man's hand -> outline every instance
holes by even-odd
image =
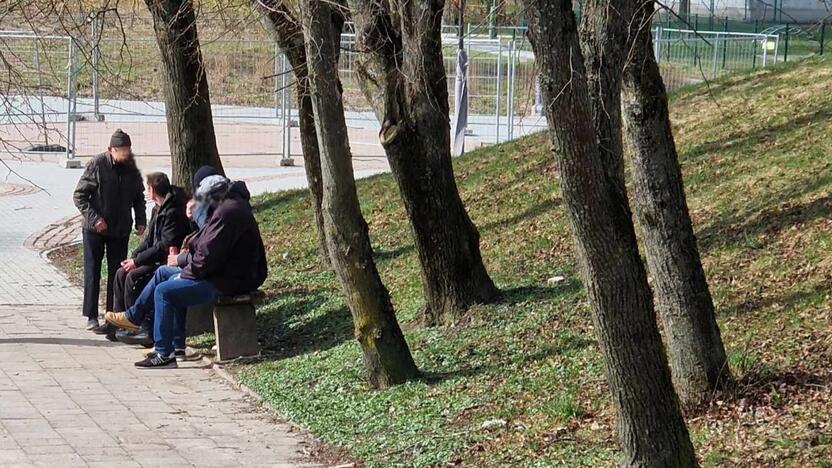
[[[168,255],[167,262],[167,266],[178,266],[178,255]]]
[[[146,227],[147,226],[141,225],[136,227],[136,233],[140,238],[145,233]]]
[[[100,218],[93,226],[96,231],[100,233],[107,231],[108,227],[107,223],[106,222],[103,218]]]
[[[136,269],[136,265],[134,259],[131,258],[126,260],[121,263],[121,266],[124,271],[128,273]]]

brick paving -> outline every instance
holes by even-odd
[[[110,342],[82,329],[80,310],[81,294],[38,253],[24,246],[26,240],[56,220],[72,218],[71,192],[80,173],[58,168],[53,164],[26,164],[15,168],[48,191],[0,198],[0,297],[0,467],[98,466],[102,467],[257,466],[291,467],[312,465],[302,457],[309,439],[286,422],[276,421],[198,361],[183,363],[178,369],[138,370],[131,364],[142,356],[138,349]]]

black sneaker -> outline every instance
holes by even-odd
[[[117,340],[116,336],[117,328],[108,322],[104,322],[104,324],[92,330],[96,334],[102,335],[106,335],[106,337],[109,341],[116,342]]]
[[[128,345],[138,345],[148,347],[152,346],[154,343],[152,338],[152,334],[145,329],[140,329],[139,331],[133,332],[121,329],[116,334],[117,340]]]
[[[163,356],[155,352],[149,354],[146,359],[136,362],[134,365],[139,368],[177,368],[177,359],[173,356]]]

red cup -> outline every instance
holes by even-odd
[[[169,248],[169,255],[177,255],[179,254],[179,250],[177,247],[173,247],[173,246]]]

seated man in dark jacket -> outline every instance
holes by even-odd
[[[150,197],[155,203],[145,238],[133,253],[132,257],[122,262],[115,276],[113,311],[124,312],[134,303],[139,294],[151,278],[158,267],[166,262],[169,248],[174,247],[178,249],[186,235],[191,232],[191,224],[186,215],[186,195],[182,189],[171,185],[167,175],[157,172],[146,175],[146,183]],[[118,334],[119,340],[129,344],[152,344],[152,315],[148,314],[137,333]],[[115,327],[107,324],[108,339],[115,335]]]
[[[185,312],[188,307],[214,302],[218,296],[244,294],[257,289],[264,281],[267,275],[265,251],[258,226],[249,203],[250,194],[242,182],[233,183],[218,174],[199,179],[195,178],[197,205],[193,218],[201,225],[199,230],[189,241],[187,251],[179,256],[171,256],[168,262],[179,265],[160,268],[132,308],[125,313],[107,312],[107,321],[123,328],[138,330],[140,323],[135,321],[135,316],[150,308],[154,309],[154,351],[144,360],[136,363],[136,367],[176,367],[176,351],[184,350],[184,330]],[[149,305],[151,293],[154,301]]]

